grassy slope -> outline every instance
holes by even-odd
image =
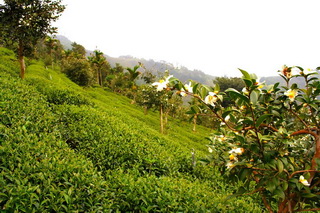
[[[192,167],[191,150],[195,148],[198,159],[206,156],[205,137],[210,131],[199,126],[197,133],[191,132],[191,124],[169,119],[168,135],[161,135],[158,131],[159,120],[157,112],[151,112],[146,116],[139,107],[130,104],[130,99],[105,91],[101,88],[82,88],[73,83],[60,72],[44,68],[40,62],[31,61],[27,71],[26,80],[22,81],[17,77],[18,67],[12,52],[0,48],[0,80],[1,86],[0,105],[1,109],[0,136],[0,157],[7,160],[0,160],[0,198],[0,208],[10,211],[86,211],[110,210],[119,211],[163,211],[260,212],[259,205],[250,197],[225,201],[226,196],[232,192],[233,188],[226,185],[214,168],[198,164],[196,168]]]

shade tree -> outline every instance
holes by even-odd
[[[56,28],[52,26],[52,23],[58,19],[65,8],[65,6],[61,4],[62,0],[4,0],[4,4],[0,4],[0,31],[2,35],[2,39],[9,41],[17,47],[17,53],[20,66],[20,76],[23,80],[25,76],[25,65],[24,56],[31,50],[38,40],[44,38],[49,34],[56,33]]]

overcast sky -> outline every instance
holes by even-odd
[[[193,0],[78,0],[62,0],[68,6],[60,19],[54,25],[59,27],[59,33],[91,50],[98,48],[106,54],[115,57],[122,55],[130,55],[140,58],[168,61],[177,66],[182,65],[192,69],[197,69],[216,76],[231,76],[240,75],[237,67],[262,76],[277,75],[277,71],[284,64],[289,66],[298,65],[308,68],[314,68],[320,65],[320,0]]]

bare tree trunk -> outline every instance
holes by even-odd
[[[23,46],[22,41],[19,41],[18,57],[18,58],[20,65],[20,75],[21,79],[24,79],[25,77],[25,70],[26,70],[23,51]]]
[[[100,68],[99,69],[99,83],[101,87],[102,85],[102,72]]]
[[[99,70],[97,68],[96,73],[96,78],[97,84],[99,84],[100,86],[99,75]]]
[[[197,115],[194,115],[193,122],[193,129],[192,129],[195,133],[196,129],[197,119]]]
[[[311,168],[312,170],[316,170],[317,168],[317,164],[316,160],[319,159],[320,159],[320,133],[318,130],[317,132],[317,137],[315,137],[315,151],[316,151],[314,155],[312,160],[312,164]],[[311,182],[315,174],[315,172],[311,172],[311,176],[309,180],[309,184]]]
[[[160,108],[160,133],[163,134],[164,133],[164,129],[163,116],[163,107],[161,103]]]
[[[295,199],[295,194],[293,193],[287,197],[284,201],[280,203],[278,209],[278,213],[289,213],[294,212],[294,209],[297,203],[297,201]]]
[[[148,109],[145,105],[144,107],[144,115],[147,115],[148,113]]]

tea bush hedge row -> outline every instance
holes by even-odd
[[[216,169],[200,165],[193,167],[190,150],[194,147],[200,157],[205,156],[205,147],[201,139],[204,135],[191,136],[186,127],[176,126],[175,137],[160,135],[157,129],[151,128],[157,125],[157,113],[150,113],[149,118],[141,117],[144,113],[138,107],[131,105],[128,99],[104,91],[99,88],[89,89],[82,89],[57,72],[45,69],[39,62],[32,61],[27,71],[27,81],[21,81],[15,73],[19,73],[18,64],[13,60],[7,60],[8,56],[13,58],[13,53],[0,47],[0,138],[0,210],[7,212],[169,212],[262,212],[259,204],[253,196],[230,200],[224,199],[236,189],[224,183]],[[56,95],[53,91],[62,91]]]
[[[66,212],[82,210],[82,211],[95,212],[99,210],[108,209],[110,203],[106,195],[108,185],[97,171],[89,160],[82,156],[73,152],[63,141],[59,140],[59,134],[56,130],[54,115],[50,111],[44,97],[38,94],[34,89],[7,75],[1,72],[0,85],[1,85],[0,102],[1,109],[0,120],[0,210],[10,212]]]

